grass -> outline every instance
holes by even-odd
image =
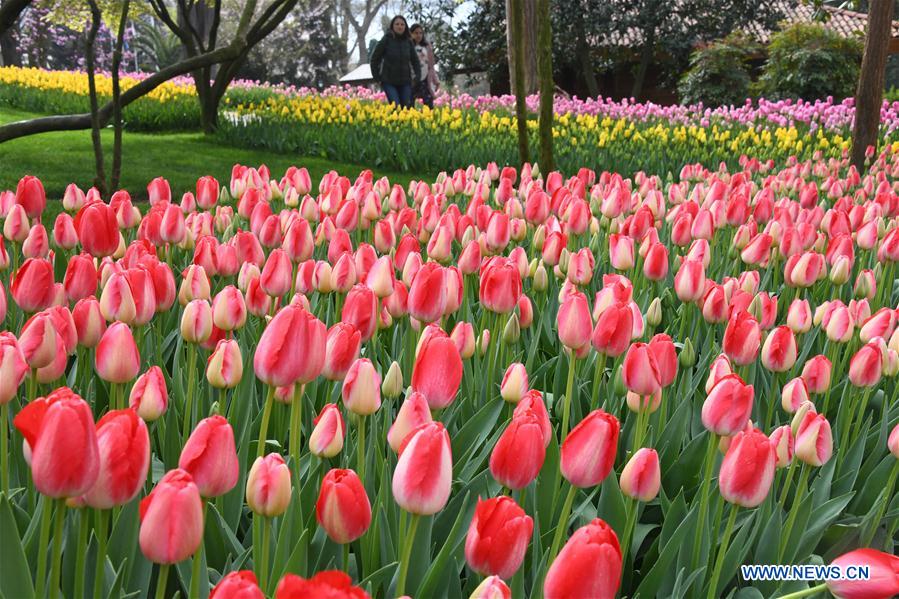
[[[238,163],[252,166],[267,165],[274,177],[280,178],[288,166],[307,167],[314,186],[325,173],[332,169],[352,179],[368,166],[334,162],[318,158],[231,147],[199,133],[149,134],[125,131],[123,138],[122,173],[120,188],[125,189],[136,199],[147,199],[146,185],[155,177],[162,176],[169,180],[175,201],[186,191],[194,190],[196,181],[200,176],[212,174],[225,186],[229,184],[232,165]],[[15,188],[19,179],[27,173],[39,177],[43,183],[49,199],[61,199],[67,185],[74,182],[85,191],[90,187],[94,178],[94,157],[89,131],[47,133],[18,139],[0,144],[0,190]],[[375,177],[387,176],[391,182],[406,186],[410,180],[429,177],[430,173],[403,173],[374,170]],[[0,105],[0,124],[41,116]],[[102,131],[108,176],[111,161],[112,129]]]

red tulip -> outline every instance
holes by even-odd
[[[14,335],[4,330],[0,335],[0,405],[9,403],[16,395],[20,386],[29,370],[25,357]]]
[[[127,383],[136,377],[140,369],[140,356],[130,328],[125,323],[116,322],[107,328],[96,347],[95,360],[95,368],[98,375],[105,381],[113,383]]]
[[[516,490],[525,488],[535,480],[541,469],[545,458],[545,446],[543,442],[543,432],[537,415],[527,412],[517,417],[514,417],[496,442],[490,457],[489,465],[492,476],[505,487]]]
[[[796,362],[798,350],[794,332],[788,326],[781,326],[774,329],[766,338],[761,353],[761,361],[764,367],[773,372],[785,372],[791,369]]]
[[[56,357],[57,343],[57,336],[52,319],[48,313],[40,312],[28,320],[23,327],[18,340],[19,346],[26,361],[31,369],[39,369],[50,365]]]
[[[259,587],[257,579],[254,573],[250,570],[232,571],[225,575],[212,590],[208,599],[265,599],[265,596]]]
[[[438,422],[430,422],[409,433],[400,448],[398,461],[392,478],[392,491],[395,500],[400,507],[410,513],[421,515],[432,515],[443,509],[450,495],[452,479],[452,454],[449,436],[443,425]]]
[[[99,475],[95,483],[83,497],[84,502],[89,506],[98,509],[109,509],[115,506],[121,506],[131,501],[140,491],[147,478],[147,474],[150,464],[150,442],[148,430],[144,422],[133,409],[108,411],[96,426],[96,434],[99,451]]]
[[[795,439],[795,456],[803,462],[812,466],[819,467],[828,462],[833,453],[833,442],[830,424],[824,415],[815,413],[810,410],[805,413],[796,430]]]
[[[275,599],[370,599],[369,595],[361,588],[353,586],[351,578],[345,572],[334,570],[318,572],[308,580],[293,574],[287,574],[281,579],[275,592]]]
[[[847,566],[864,566],[868,568],[868,578],[855,580],[827,580],[827,588],[837,599],[888,599],[899,594],[899,557],[873,549],[863,548],[848,552],[834,559],[831,565],[841,566],[845,574]]]
[[[10,293],[13,299],[20,309],[27,313],[34,313],[45,309],[53,305],[54,295],[54,276],[52,264],[48,260],[41,258],[28,258],[16,272],[10,287]]]
[[[338,381],[343,380],[354,361],[358,358],[361,347],[361,334],[352,324],[345,322],[336,322],[328,331],[326,344],[325,359],[322,374],[327,380]]]
[[[479,294],[481,305],[488,311],[504,314],[510,313],[515,307],[522,292],[521,274],[515,264],[507,258],[499,257],[493,257],[484,262],[481,268]]]
[[[335,404],[329,403],[324,406],[319,414],[313,421],[314,427],[309,437],[310,452],[319,457],[331,458],[339,454],[343,447],[346,428],[343,417]]]
[[[22,253],[27,258],[47,258],[49,255],[49,242],[46,229],[39,223],[32,226],[27,237],[23,242],[22,247]]]
[[[613,358],[619,356],[626,351],[630,343],[633,326],[633,313],[626,302],[616,302],[605,309],[599,315],[592,333],[591,341],[594,348],[597,352]]]
[[[267,326],[261,337],[254,356],[254,369],[258,378],[267,384],[273,386],[286,386],[298,382],[302,384],[312,381],[321,373],[324,364],[327,331],[324,324],[303,308],[293,303],[282,308]]]
[[[629,390],[640,396],[647,396],[652,395],[661,388],[661,374],[655,357],[655,353],[648,344],[638,342],[631,345],[626,354],[621,369],[621,373],[624,384]],[[670,371],[665,374],[670,374]]]
[[[13,423],[25,439],[31,452],[30,464],[35,488],[41,493],[51,498],[62,498],[77,497],[88,491],[94,484],[99,474],[100,458],[94,423],[90,408],[84,400],[66,387],[60,387],[45,398],[39,398],[27,404],[15,417]]]
[[[408,311],[415,318],[424,323],[430,323],[438,320],[444,315],[447,299],[446,270],[434,261],[423,264],[412,280],[407,299]]]
[[[412,390],[423,394],[432,410],[443,409],[452,403],[455,398],[462,380],[463,370],[462,359],[454,342],[440,330],[440,334],[424,340],[418,350],[413,369],[411,384]]]
[[[677,297],[683,302],[693,302],[699,300],[703,295],[705,291],[705,284],[706,280],[703,263],[696,260],[686,260],[681,265],[674,279],[674,286]]]
[[[666,279],[669,269],[669,253],[667,247],[661,243],[652,243],[649,248],[644,259],[643,270],[644,276],[648,279],[654,281],[661,281]]]
[[[360,284],[352,287],[348,293],[342,309],[341,320],[346,323],[353,325],[360,333],[362,342],[365,342],[372,338],[378,323],[378,305],[377,298],[372,290],[367,286]]]
[[[479,499],[467,535],[465,545],[465,559],[472,569],[483,575],[494,575],[510,580],[523,562],[533,531],[533,521],[511,497],[501,496],[486,500]]]
[[[167,389],[163,372],[159,366],[153,366],[140,376],[132,387],[129,397],[129,407],[136,410],[138,416],[147,421],[155,421],[165,413],[168,401]]]
[[[325,531],[330,539],[339,544],[349,543],[361,537],[368,529],[371,523],[372,514],[369,500],[361,481],[354,471],[346,469],[332,469],[323,478],[319,495],[316,504],[316,520]]]
[[[94,294],[96,290],[98,281],[98,274],[91,257],[86,254],[80,254],[69,259],[63,283],[67,298],[69,302],[76,302]]]
[[[758,507],[768,495],[774,476],[776,461],[775,449],[766,435],[757,429],[738,432],[733,438],[722,463],[718,479],[720,492],[726,501],[747,508]]]
[[[606,478],[611,470],[615,459],[620,428],[619,421],[612,415],[600,410],[594,410],[572,429],[563,442],[560,451],[561,463],[560,467],[562,475],[575,487],[585,488],[598,485]]]
[[[730,436],[744,429],[752,411],[754,395],[753,385],[747,385],[737,374],[730,374],[723,377],[717,382],[709,393],[703,405],[701,416],[704,427],[717,435]]]
[[[354,361],[346,375],[342,387],[342,397],[344,405],[348,411],[362,416],[374,414],[380,408],[381,402],[380,393],[381,377],[370,360],[366,358],[359,358]]]
[[[583,293],[576,291],[567,295],[562,302],[557,313],[557,326],[560,342],[570,350],[578,350],[584,347],[590,342],[593,325],[587,299]]]
[[[831,381],[832,365],[829,359],[823,355],[818,355],[807,360],[803,367],[802,373],[802,377],[808,388],[809,393],[816,394],[820,394],[825,392],[829,389]]]
[[[204,522],[200,493],[190,474],[180,469],[174,469],[165,474],[148,496],[140,502],[140,522],[139,543],[143,555],[152,562],[162,564],[174,564],[186,559],[198,550],[202,541]]]
[[[580,528],[571,536],[549,568],[544,584],[544,598],[549,599],[578,599],[586,597],[593,599],[614,599],[619,589],[622,565],[622,555],[617,536],[611,527],[601,519],[597,518]]]
[[[218,199],[219,193],[219,182],[213,177],[208,175],[199,178],[196,185],[196,193],[195,195],[198,206],[202,209],[209,210],[214,207]]]
[[[736,365],[750,365],[758,356],[761,340],[761,330],[758,322],[746,310],[741,310],[732,314],[726,328],[723,339],[723,351]]]
[[[657,453],[654,449],[640,448],[633,455],[622,470],[619,483],[623,494],[631,498],[645,502],[652,501],[658,494],[661,483],[661,476],[659,458]]]
[[[20,179],[17,185],[15,196],[15,203],[23,207],[28,217],[35,219],[40,217],[46,206],[46,196],[44,188],[41,181],[36,176],[26,175]]]
[[[246,487],[246,501],[251,510],[255,513],[269,518],[279,516],[285,513],[289,505],[291,497],[291,473],[281,454],[271,453],[263,457],[257,457],[248,473]]]
[[[73,309],[72,314],[78,339],[78,344],[83,347],[90,348],[96,347],[106,330],[106,322],[102,314],[99,302],[92,295],[78,301]]]
[[[235,445],[233,429],[226,419],[218,414],[199,421],[185,444],[179,459],[179,468],[189,473],[192,477],[201,495],[208,498],[220,496],[231,490],[237,483],[239,475],[239,465]]]
[[[659,375],[659,381],[662,388],[667,387],[673,383],[677,375],[678,359],[675,347],[671,337],[663,333],[654,336],[648,344],[648,348],[655,360]]]
[[[883,371],[883,355],[882,350],[877,342],[871,342],[861,347],[851,359],[849,363],[849,379],[852,384],[857,387],[873,387],[880,381]]]
[[[112,207],[100,201],[88,203],[79,211],[74,220],[74,224],[83,249],[92,256],[99,258],[113,255],[119,247],[120,236],[117,218],[115,211]]]

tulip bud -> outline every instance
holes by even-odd
[[[269,518],[279,516],[286,512],[291,498],[291,479],[290,470],[280,454],[271,453],[263,457],[257,457],[249,471],[246,486],[246,501],[251,510],[255,513]]]
[[[180,468],[168,472],[157,484],[148,496],[140,502],[140,526],[139,541],[142,552],[147,559],[155,563],[166,564],[174,564],[184,560],[196,552],[201,545],[204,525],[202,504],[199,491],[190,474]]]
[[[678,356],[679,365],[685,368],[691,368],[695,363],[696,359],[695,350],[691,340],[688,337],[684,342],[683,346]]]
[[[501,496],[485,500],[478,500],[465,542],[465,559],[473,570],[485,575],[495,575],[509,580],[521,566],[533,533],[533,521],[511,497]]]
[[[622,470],[619,483],[622,491],[625,495],[633,499],[645,502],[652,501],[658,494],[661,485],[659,456],[654,449],[640,448],[633,455]]]
[[[622,566],[622,554],[618,539],[614,531],[606,522],[599,518],[595,518],[588,524],[575,531],[566,543],[547,571],[543,589],[543,596],[547,599],[559,599],[573,597],[588,597],[596,599],[613,599],[617,594],[620,586]]]
[[[645,316],[647,325],[654,327],[658,326],[662,320],[662,316],[661,301],[659,297],[655,297],[650,303]]]
[[[332,469],[323,478],[316,506],[316,519],[331,540],[339,544],[347,544],[361,537],[369,528],[372,516],[370,502],[360,479],[354,471],[346,469]]]
[[[522,489],[535,480],[544,462],[545,450],[542,427],[536,414],[528,413],[518,417],[514,417],[497,441],[491,454],[489,464],[492,476],[503,485],[511,489]]]
[[[401,508],[414,514],[423,515],[432,515],[443,509],[450,495],[452,479],[452,452],[448,433],[440,422],[431,422],[421,426],[409,433],[400,448],[398,461],[392,478],[392,488],[394,499]]]
[[[346,375],[342,387],[342,397],[344,405],[350,412],[362,416],[371,415],[379,409],[381,404],[380,393],[381,377],[370,360],[366,358],[360,358],[354,361]]]
[[[533,282],[532,284],[535,291],[540,292],[546,291],[548,284],[548,274],[542,260],[537,266],[533,274]]]
[[[829,389],[831,381],[832,364],[826,356],[822,355],[818,355],[807,360],[803,367],[802,375],[801,375],[807,386],[809,393],[816,394],[820,394],[825,392]]]
[[[206,377],[211,386],[220,389],[233,389],[241,382],[243,373],[243,359],[239,345],[235,339],[220,339],[208,359],[206,370]]]
[[[507,369],[504,375],[501,385],[501,396],[505,401],[516,404],[524,397],[528,390],[528,375],[523,364],[519,363],[513,363]]]
[[[191,475],[201,495],[208,498],[220,496],[231,490],[237,483],[239,472],[238,458],[235,447],[235,441],[232,427],[224,417],[215,415],[199,421],[184,446],[179,459],[179,467]]]
[[[830,424],[823,414],[818,414],[808,411],[799,423],[795,439],[795,454],[798,459],[809,465],[819,467],[825,464],[833,454],[833,443]]]
[[[130,392],[129,399],[129,407],[136,410],[137,414],[145,421],[155,421],[165,413],[167,406],[168,398],[165,380],[162,370],[159,366],[152,366],[137,379]]]
[[[514,344],[519,340],[521,331],[519,322],[519,318],[517,314],[513,313],[508,320],[503,331],[503,342],[508,345]]]
[[[189,302],[185,307],[182,316],[180,326],[182,338],[188,343],[198,344],[207,341],[212,333],[213,320],[212,309],[207,300],[203,299],[196,299]]]
[[[618,419],[602,410],[594,410],[575,426],[564,440],[560,450],[561,464],[560,468],[563,476],[574,486],[584,488],[598,485],[610,472],[615,458],[620,427]]]
[[[100,378],[111,383],[128,383],[136,377],[140,369],[140,355],[130,328],[127,324],[120,322],[114,322],[104,333],[97,346],[95,354],[95,369]]]
[[[756,507],[762,503],[769,493],[774,476],[776,461],[775,450],[768,437],[755,428],[747,432],[741,431],[734,436],[722,463],[719,475],[719,488],[724,499],[733,504],[748,508]]]
[[[805,382],[802,377],[795,377],[784,385],[781,393],[782,407],[787,413],[792,414],[805,402],[809,401],[809,393]]]

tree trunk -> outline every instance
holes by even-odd
[[[88,81],[91,114],[91,136],[95,159],[95,172],[94,185],[103,196],[106,192],[105,170],[102,143],[100,133],[100,117],[95,78],[95,41],[103,18],[95,0],[88,0],[91,12],[91,26],[85,43],[85,56]]]
[[[521,166],[529,161],[529,146],[527,121],[525,63],[524,59],[525,43],[523,32],[524,22],[522,4],[529,0],[506,0],[507,12],[507,38],[509,42],[509,53],[510,79],[513,84],[513,92],[516,97],[516,114],[518,138],[519,160]]]
[[[521,21],[519,40],[523,45],[522,58],[522,77],[524,81],[524,91],[526,95],[536,93],[538,89],[537,63],[536,12],[536,0],[506,0],[506,10],[507,20],[512,21],[507,17],[512,14]],[[507,25],[507,43],[510,73],[510,89],[514,91],[517,86],[516,76],[517,65],[513,64],[515,54],[512,49],[516,42],[512,37],[511,30]]]
[[[550,16],[549,0],[537,0],[538,34],[538,55],[537,59],[538,67],[540,99],[539,116],[539,163],[541,172],[548,173],[555,169],[553,154],[553,122],[554,114],[553,105],[554,89],[552,51],[552,30]]]
[[[123,49],[123,44],[129,8],[131,0],[124,0],[122,7],[112,60],[113,121],[114,133],[112,168],[110,190],[118,189],[120,180],[122,157],[122,130],[123,126],[121,96],[119,73],[121,65]]]
[[[647,34],[647,38],[642,48],[640,61],[634,82],[631,95],[635,100],[639,101],[642,93],[647,71],[654,55],[655,43],[655,30],[651,29]]]
[[[590,55],[590,50],[587,44],[584,29],[579,27],[577,37],[577,43],[578,63],[581,71],[581,75],[587,88],[588,96],[592,98],[599,95],[599,87],[594,70],[592,61]]]
[[[10,28],[0,34],[0,63],[4,66],[21,66],[21,58],[17,46],[13,37],[14,29]]]
[[[861,173],[865,171],[865,155],[868,148],[873,147],[876,154],[877,147],[886,61],[891,34],[892,17],[894,8],[894,0],[871,0],[867,21],[867,29],[864,50],[855,102],[856,109],[851,151],[851,163]]]

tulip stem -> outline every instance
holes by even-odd
[[[158,599],[164,599],[166,595],[165,593],[166,589],[168,576],[170,568],[170,564],[162,564],[160,566],[156,589],[155,598]]]
[[[779,599],[799,599],[817,594],[826,590],[827,586],[826,582],[803,590],[780,596]]]
[[[592,394],[594,398],[592,405],[598,407],[601,383],[604,372],[607,359],[607,355],[601,352],[597,354],[593,384]],[[606,398],[603,398],[602,406],[604,410],[606,406]]]
[[[357,432],[357,468],[360,480],[364,482],[365,468],[365,427],[366,419],[362,416],[357,414],[353,416],[356,422]]]
[[[412,514],[409,524],[408,531],[405,538],[400,564],[396,592],[396,596],[403,596],[405,587],[406,578],[408,570],[411,552],[414,544],[415,536],[416,531],[420,517],[418,514]]]
[[[800,506],[806,490],[810,468],[804,464],[800,468],[800,477],[797,486],[796,494],[787,519],[784,530],[778,550],[777,559],[776,563],[780,563],[783,557],[788,544],[789,544],[793,527],[799,511]]]
[[[188,348],[187,390],[184,416],[182,434],[182,442],[186,442],[192,426],[193,414],[193,406],[195,377],[196,373],[197,349],[196,345],[191,343]]]
[[[866,387],[862,399],[858,412],[858,419],[855,427],[855,433],[854,438],[858,438],[861,433],[861,430],[865,420],[865,412],[873,387]],[[852,419],[850,415],[849,422],[847,425],[847,431],[840,431],[841,435],[848,433]],[[848,442],[850,439],[845,439],[844,443]],[[847,413],[852,413],[848,409]],[[883,401],[887,401],[885,397]]]
[[[628,555],[637,518],[637,513],[639,507],[636,500],[630,499],[626,505],[626,517],[625,528],[623,532],[621,545],[622,555],[622,564],[627,564]]]
[[[275,387],[270,385],[268,394],[265,402],[260,429],[257,451],[258,456],[260,457],[264,456],[267,437],[267,431],[271,415],[272,407],[274,400]]]
[[[8,435],[9,413],[9,403],[3,403],[0,407],[0,491],[5,496],[9,496],[9,478],[8,451]]]
[[[84,592],[84,576],[88,535],[88,510],[85,508],[79,511],[79,523],[78,540],[74,576],[73,597],[82,597],[86,596]]]
[[[576,361],[575,351],[571,348],[569,356],[569,369],[568,373],[566,391],[563,408],[563,416],[561,434],[559,442],[562,443],[567,436],[568,432],[571,402],[573,392]]]
[[[108,513],[104,510],[96,510],[95,532],[98,542],[98,549],[97,553],[94,586],[94,599],[99,599],[104,596],[105,571],[107,547],[107,519]]]
[[[47,572],[47,549],[49,540],[53,500],[47,496],[43,496],[43,502],[40,535],[40,542],[38,546],[38,561],[35,597],[42,599],[45,595]]]
[[[716,591],[720,577],[729,543],[733,530],[737,513],[738,513],[738,506],[732,504],[721,543],[718,549],[718,555],[714,567],[708,593],[708,599],[713,599],[717,596]]]
[[[779,501],[779,505],[781,509],[784,509],[786,501],[786,498],[789,492],[791,482],[795,468],[796,459],[794,458],[790,463],[787,468],[787,472],[786,477],[783,484],[781,494]]]
[[[258,570],[258,576],[263,593],[267,594],[269,566],[268,567],[271,532],[272,523],[270,517],[263,517],[262,527],[260,555]]]
[[[562,511],[558,520],[549,556],[546,563],[547,568],[551,565],[558,553],[563,536],[568,531],[568,521],[577,489],[574,485],[570,485],[569,490],[562,507]]]
[[[52,551],[51,576],[50,585],[49,589],[51,598],[54,599],[59,596],[59,585],[61,564],[62,542],[65,512],[66,509],[65,498],[56,500],[57,506],[55,515],[54,532]]]
[[[289,450],[294,456],[298,464],[301,452],[300,444],[302,421],[303,385],[297,383],[294,389],[294,393],[291,405],[291,414],[289,440]]]
[[[715,454],[718,443],[718,439],[716,434],[710,433],[704,464],[702,475],[702,481],[699,493],[700,503],[698,517],[698,522],[695,536],[691,561],[691,568],[694,570],[698,567],[705,525],[706,514],[708,510],[709,490],[715,459]]]

